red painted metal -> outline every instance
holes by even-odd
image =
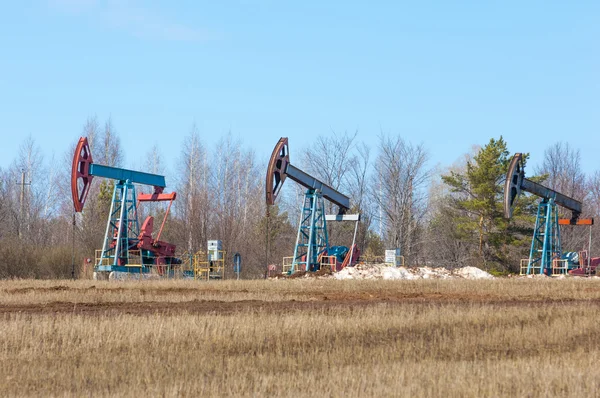
[[[167,271],[167,257],[173,257],[176,249],[175,245],[153,239],[152,237],[153,225],[153,217],[147,217],[142,226],[140,234],[138,238],[139,240],[137,247],[141,250],[146,250],[152,253],[154,257],[154,268],[159,275],[165,275]]]
[[[71,186],[72,195],[75,212],[81,212],[89,192],[93,177],[89,172],[89,168],[93,161],[87,138],[81,137],[77,145],[72,163]]]
[[[173,202],[176,198],[176,192],[166,193],[168,194],[158,193],[156,191],[152,194],[138,194],[138,202],[149,202],[170,201],[166,211],[160,228],[157,234],[156,238],[157,242],[159,240],[163,230],[170,211],[171,206]]]
[[[350,249],[347,254],[341,266],[340,270],[346,267],[347,266],[353,266],[357,263],[360,256],[360,251],[357,245],[355,243]],[[349,262],[352,257],[352,263]]]
[[[339,272],[344,268],[348,266],[355,266],[358,262],[360,255],[360,250],[355,243],[348,251],[343,261],[339,261],[334,255],[330,257],[334,259],[334,263],[328,264],[333,272]],[[328,256],[327,250],[319,256],[319,263],[322,263],[324,256]],[[352,263],[349,262],[352,257]]]
[[[139,241],[138,246],[140,248],[152,248],[152,243],[153,239],[152,237],[153,227],[153,223],[154,219],[152,216],[148,216],[142,225],[139,236],[138,237]]]
[[[290,160],[289,161],[288,139],[285,137],[281,137],[273,151],[269,163],[266,178],[266,183],[265,187],[266,191],[266,201],[267,205],[274,205],[277,196],[287,176],[285,172]]]
[[[154,217],[148,216],[142,225],[138,239],[139,239],[138,248],[142,250],[147,250],[153,253],[157,258],[174,256],[176,248],[176,245],[165,242],[152,238]]]
[[[166,211],[162,222],[156,238],[157,242],[159,240],[166,222],[171,206],[176,195],[173,192],[173,199],[170,201]]]
[[[343,262],[338,261],[336,260],[335,268],[335,272],[338,272],[348,266],[353,266],[357,264],[360,256],[360,251],[355,243],[348,251],[345,257]],[[352,257],[352,263],[349,262]]]
[[[176,199],[176,192],[166,193],[156,193],[156,192],[152,194],[146,194],[140,193],[137,197],[138,201],[141,202],[149,202],[168,201],[172,201]]]
[[[575,276],[582,276],[595,275],[596,270],[600,263],[600,257],[598,257],[589,259],[589,269],[587,260],[580,260],[580,264],[584,263],[578,268],[569,271],[568,274]]]

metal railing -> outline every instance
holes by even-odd
[[[552,275],[564,275],[568,274],[568,260],[564,259],[553,259],[553,262]]]
[[[324,267],[328,267],[333,271],[331,272],[336,272],[337,262],[336,256],[321,256],[320,259],[321,270]],[[368,263],[374,263],[385,264],[388,266],[394,266],[394,264],[385,262],[385,256],[361,256],[361,262]],[[293,257],[282,257],[282,274],[288,274],[292,272],[293,264]],[[405,267],[405,256],[396,256],[396,267]],[[299,271],[297,269],[293,271]]]
[[[142,258],[140,250],[128,250],[128,261],[126,265],[129,267],[142,267],[143,263],[142,262]],[[102,257],[102,250],[95,250],[95,266],[108,266],[113,265],[114,256]]]
[[[536,274],[540,274],[541,270],[541,265],[533,265],[529,268],[529,258],[525,258],[527,259],[521,259],[520,262],[520,275]],[[531,270],[530,274],[527,270]]]
[[[322,270],[324,266],[325,267],[329,267],[334,273],[336,271],[337,257],[332,255],[330,256],[326,256],[322,255],[324,256],[320,256],[320,266]],[[282,257],[282,274],[291,274],[293,267],[293,257]],[[294,272],[300,271],[300,269],[295,269]]]
[[[325,267],[329,267],[329,268],[332,272],[336,272],[337,260],[336,256],[332,255],[328,256],[321,256],[320,268],[322,269]]]
[[[193,260],[194,272],[194,279],[199,280],[221,279],[225,279],[225,263],[226,251],[217,251],[217,260],[208,260],[208,256],[203,252],[197,252],[194,256]]]
[[[107,257],[102,258],[102,250],[95,250],[95,259],[94,264],[97,266],[107,266],[111,265],[111,258]]]
[[[128,255],[128,262],[127,266],[130,267],[142,267],[143,263],[142,262],[142,258],[140,250],[129,250]]]
[[[282,274],[290,273],[292,271],[293,265],[293,257],[283,257],[282,262]]]
[[[520,275],[536,275],[542,273],[541,265],[540,263],[534,264],[529,268],[529,258],[525,259],[520,259]],[[569,268],[569,264],[567,259],[562,259],[554,258],[552,264],[552,276],[567,275]]]

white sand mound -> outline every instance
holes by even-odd
[[[418,277],[410,273],[406,268],[402,267],[397,268],[391,267],[385,267],[382,272],[382,279],[387,280],[392,280],[405,279],[407,280],[418,279]]]
[[[347,267],[339,272],[333,274],[334,278],[339,280],[360,279],[408,280],[423,279],[449,279],[453,278],[472,279],[490,279],[494,278],[491,274],[475,267],[465,267],[454,270],[453,272],[445,268],[419,267],[413,267],[409,268],[403,267],[391,267],[384,264],[360,264],[355,267]]]
[[[487,272],[475,267],[470,266],[466,266],[455,270],[454,274],[466,279],[493,279],[493,276]]]

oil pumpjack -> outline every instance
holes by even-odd
[[[116,273],[145,274],[152,272],[164,276],[171,276],[176,266],[182,262],[175,256],[176,246],[160,239],[171,205],[176,198],[176,192],[163,193],[166,184],[164,176],[102,165],[94,163],[87,138],[81,137],[77,145],[72,163],[71,186],[74,208],[74,212],[82,212],[94,177],[101,177],[115,181],[102,249],[97,254],[94,266],[94,279],[108,279]],[[139,228],[137,207],[140,202],[158,202],[169,201],[168,207],[158,233],[154,236],[154,218],[149,215]],[[151,194],[136,194],[135,184],[152,186],[154,190]]]
[[[504,214],[506,219],[512,217],[516,201],[522,191],[531,193],[541,198],[538,208],[529,257],[525,274],[532,274],[536,273],[548,275],[555,275],[556,263],[563,258],[560,236],[560,225],[587,225],[591,228],[594,219],[581,219],[582,207],[582,202],[526,178],[523,165],[522,154],[517,152],[510,162],[506,178],[504,190]],[[574,266],[567,272],[577,275],[582,274],[584,270],[589,271],[596,268],[600,262],[600,258],[592,258],[588,255],[579,255],[579,264]],[[571,219],[559,219],[557,205],[571,211]],[[565,267],[560,267],[566,272]]]
[[[283,184],[288,177],[307,189],[301,213],[290,273],[298,271],[316,271],[321,268],[323,258],[327,256],[331,260],[326,264],[330,266],[337,272],[346,266],[353,265],[358,261],[360,252],[355,243],[358,224],[360,218],[360,214],[345,214],[350,206],[350,198],[291,164],[289,153],[288,138],[282,137],[275,146],[271,156],[266,175],[266,206],[274,205]],[[350,249],[340,246],[330,247],[328,238],[327,221],[354,221],[355,225],[353,241]],[[325,215],[324,198],[338,206],[339,210],[339,215]]]

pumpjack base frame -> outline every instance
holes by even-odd
[[[328,250],[329,246],[323,196],[318,190],[308,189],[305,194],[303,209],[301,213],[293,259],[292,268],[292,273],[298,271],[316,271],[320,269],[320,264],[319,257]]]
[[[543,199],[538,206],[538,209],[527,269],[527,274],[535,274],[534,269],[539,269],[539,274],[553,275],[554,261],[561,259],[562,253],[557,205],[552,198],[550,199]]]

